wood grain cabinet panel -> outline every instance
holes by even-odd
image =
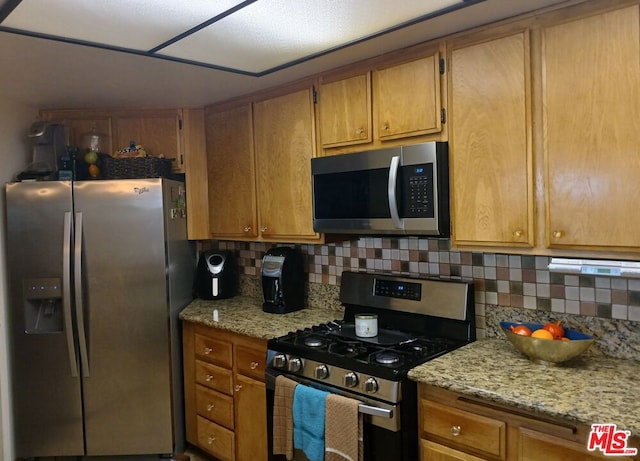
[[[444,405],[428,400],[422,400],[420,405],[422,417],[421,423],[423,432],[430,436],[445,440],[453,446],[477,452],[485,453],[495,458],[504,460],[506,456],[506,422]]]
[[[426,440],[420,440],[420,452],[421,460],[426,461],[486,461],[486,459],[480,458],[461,451],[450,448],[450,447]]]
[[[196,333],[194,347],[196,358],[228,368],[231,368],[232,362],[232,346],[228,342],[222,341],[205,335],[197,334]]]
[[[235,107],[223,109],[207,108],[205,117],[206,135],[206,148],[208,164],[209,229],[212,237],[231,240],[244,239],[254,239],[258,237],[255,162],[253,139],[252,106],[248,103]]]
[[[197,418],[197,443],[199,447],[213,455],[220,461],[233,461],[236,459],[235,452],[235,434],[231,431],[199,416]]]
[[[320,235],[313,230],[312,217],[311,158],[315,157],[315,120],[312,89],[306,88],[301,90],[254,103],[254,120],[258,201],[259,213],[259,234],[264,240],[287,241],[319,241]]]
[[[522,31],[511,35],[475,43],[452,43],[449,49],[450,57],[450,97],[449,108],[450,161],[452,181],[452,234],[455,245],[502,245],[531,247],[534,243],[534,186],[531,138],[531,108],[529,31]]]
[[[210,420],[220,424],[230,429],[234,429],[234,406],[232,397],[209,389],[200,385],[196,385],[196,405],[198,414]]]
[[[183,354],[186,440],[222,460],[239,460],[268,461],[267,421],[267,401],[264,377],[267,346],[266,341],[198,324],[183,322]],[[222,366],[210,362],[215,350],[223,358],[226,364]],[[199,359],[203,354],[209,362]],[[209,352],[203,353],[204,348],[211,348]]]
[[[372,142],[371,76],[370,71],[361,74],[339,80],[325,82],[321,80],[318,91],[319,127],[322,147],[327,148]]]
[[[543,28],[542,69],[547,196],[546,201],[548,220],[546,232],[549,246],[553,248],[636,250],[640,245],[640,228],[637,224],[636,209],[640,199],[640,188],[634,186],[640,176],[640,97],[640,6],[635,5],[553,25]]]
[[[439,52],[416,60],[387,67],[380,67],[374,71],[372,78],[373,82],[374,136],[382,140],[388,140],[439,132],[441,128],[441,110]]]

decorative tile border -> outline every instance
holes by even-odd
[[[479,333],[483,336],[485,321],[485,306],[491,306],[535,310],[550,313],[581,315],[609,319],[640,321],[640,280],[619,278],[567,275],[549,272],[547,268],[550,258],[545,256],[513,255],[456,251],[450,249],[448,240],[419,238],[363,237],[359,239],[324,245],[282,245],[294,246],[308,257],[308,282],[327,285],[339,285],[342,270],[360,270],[390,272],[411,276],[431,276],[472,279],[475,285],[476,310]],[[265,243],[210,241],[203,244],[206,248],[229,249],[235,251],[245,276],[259,276],[263,254],[274,244]]]

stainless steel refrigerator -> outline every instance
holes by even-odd
[[[11,183],[6,186],[11,378],[16,457],[169,454],[182,451],[184,446],[181,345],[178,313],[192,298],[192,286],[195,269],[195,252],[186,235],[184,186],[180,181],[145,179],[90,181],[54,181]]]

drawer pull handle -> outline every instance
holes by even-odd
[[[520,229],[517,230],[513,232],[513,236],[516,238],[519,238],[523,236],[524,235],[524,231]]]
[[[205,355],[209,355],[213,350],[213,349],[209,347],[205,347],[203,352],[204,352]]]
[[[207,411],[210,412],[215,408],[214,404],[213,403],[209,403],[207,406]]]
[[[454,437],[456,437],[460,435],[461,433],[461,428],[459,425],[455,425],[451,427],[451,432]]]
[[[553,237],[559,239],[564,237],[565,236],[565,232],[561,230],[557,230],[553,231]]]
[[[209,436],[207,442],[210,446],[211,445],[215,442],[215,437],[211,436]]]
[[[252,229],[251,226],[246,226],[243,228],[243,232],[246,233],[251,232]]]
[[[259,364],[258,362],[254,361],[253,360],[250,364],[250,369],[254,370],[258,368]]]
[[[239,392],[242,388],[242,385],[236,384],[234,387],[235,392]]]
[[[205,379],[208,383],[209,382],[213,381],[213,376],[209,374],[208,373],[205,377]]]

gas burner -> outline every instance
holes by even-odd
[[[393,365],[398,363],[401,359],[399,355],[393,352],[382,352],[375,354],[375,359],[374,357],[375,362],[380,364],[387,365]]]
[[[306,346],[315,348],[320,347],[326,345],[326,340],[320,337],[316,336],[309,336],[304,339],[304,343]]]

